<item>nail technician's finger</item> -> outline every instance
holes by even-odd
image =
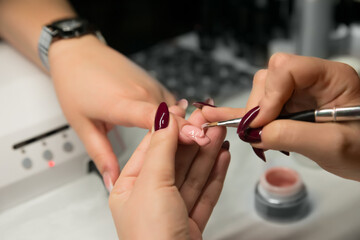
[[[226,150],[221,150],[214,166],[205,186],[201,195],[193,209],[190,215],[193,220],[197,223],[201,232],[205,229],[205,227],[218,200],[224,184],[225,178],[230,161],[230,153]]]
[[[111,144],[106,135],[106,131],[102,131],[97,128],[93,123],[84,120],[81,128],[78,132],[80,137],[86,148],[91,158],[95,163],[100,173],[103,174],[106,172],[110,176],[112,185],[114,184],[120,173],[119,165],[117,158],[112,149]],[[105,181],[106,185],[110,183]],[[109,190],[109,186],[105,186],[108,188]]]
[[[175,184],[179,189],[183,183],[185,179],[189,169],[200,147],[196,144],[191,144],[189,145],[179,145],[176,153],[175,170],[176,168],[175,177]]]
[[[254,76],[252,88],[250,95],[247,102],[246,110],[248,111],[256,106],[258,106],[261,99],[264,97],[265,93],[265,87],[268,70],[262,69],[263,70],[259,70]]]
[[[150,144],[146,155],[146,159],[141,170],[139,177],[139,184],[146,183],[156,187],[169,186],[173,186],[175,179],[175,154],[177,149],[178,143],[178,127],[173,115],[171,113],[168,126],[162,129],[157,130],[152,134]]]
[[[259,148],[281,150],[292,152],[297,152],[307,156],[314,160],[322,159],[325,152],[343,153],[350,149],[346,149],[348,143],[353,139],[356,134],[353,129],[347,126],[347,124],[321,123],[322,124],[316,123],[303,122],[288,120],[278,120],[270,123],[264,127],[261,136],[262,142],[258,144],[253,144],[254,147],[262,146]]]
[[[121,194],[127,191],[131,190],[135,182],[136,178],[139,174],[145,158],[146,154],[146,152],[150,143],[151,137],[151,133],[147,133],[147,134],[143,139],[134,152],[131,157],[122,170],[121,173],[114,186],[112,193],[117,194]]]
[[[347,80],[343,78],[341,73],[348,72],[354,72],[354,70],[347,65],[317,58],[291,55],[291,54],[278,53],[272,56],[269,62],[269,67],[266,80],[265,90],[265,94],[259,105],[261,110],[258,117],[253,123],[252,127],[257,127],[265,125],[277,117],[280,113],[284,105],[294,94],[294,90],[299,91],[306,91],[311,94],[315,103],[315,107],[325,105],[329,100],[329,95],[333,96],[337,96],[337,104],[341,104],[341,95],[347,92],[349,88]],[[348,97],[343,101],[348,101]],[[334,88],[335,84],[338,87]]]

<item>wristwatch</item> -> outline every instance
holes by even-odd
[[[40,37],[38,44],[38,49],[40,58],[44,66],[49,70],[48,52],[49,48],[52,43],[61,39],[66,39],[79,37],[88,34],[94,34],[98,38],[104,43],[106,43],[104,38],[101,33],[85,20],[80,18],[66,18],[68,19],[63,19],[52,23],[43,27],[41,32]]]

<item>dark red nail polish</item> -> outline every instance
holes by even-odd
[[[289,152],[285,151],[279,151],[282,153],[287,156],[291,155],[290,154]]]
[[[250,124],[255,118],[258,115],[260,108],[258,105],[257,107],[255,107],[246,113],[242,118],[240,122],[238,127],[237,132],[239,135],[242,131],[243,132],[248,128]]]
[[[266,161],[266,160],[265,156],[264,151],[263,149],[255,148],[253,146],[253,150],[257,156],[263,160],[265,163]]]
[[[240,139],[246,142],[251,143],[256,143],[261,142],[261,137],[262,127],[258,128],[254,128],[256,129],[249,128],[246,130],[245,130],[244,134],[239,134]]]
[[[194,102],[192,105],[199,109],[201,109],[205,106],[213,107],[217,107],[216,106],[203,102]]]
[[[155,117],[154,126],[155,131],[162,129],[167,127],[169,123],[169,112],[167,104],[165,102],[161,102],[159,106],[156,113]]]
[[[227,141],[224,141],[221,147],[223,149],[229,150],[230,146],[230,145],[229,141],[225,140]]]

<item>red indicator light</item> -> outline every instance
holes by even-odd
[[[50,167],[54,167],[55,166],[55,162],[53,160],[49,160],[51,161],[48,161],[48,166]]]

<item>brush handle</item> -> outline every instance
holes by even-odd
[[[288,119],[302,121],[311,122],[315,122],[315,110],[308,110],[306,111],[298,112],[290,114],[282,115],[281,115],[276,119]]]

